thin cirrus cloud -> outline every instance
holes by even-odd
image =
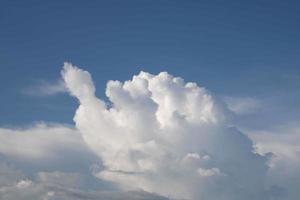
[[[245,115],[252,114],[256,112],[261,108],[263,107],[263,105],[262,101],[256,98],[250,97],[230,97],[228,96],[223,98],[226,104],[228,109],[237,115]]]
[[[51,96],[67,92],[64,82],[60,79],[54,82],[48,82],[43,80],[38,82],[31,86],[27,87],[22,90],[22,93],[26,95],[38,97],[44,97]]]

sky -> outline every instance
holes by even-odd
[[[259,200],[274,199],[297,200],[300,194],[296,186],[300,184],[300,129],[299,125],[300,111],[300,23],[300,3],[292,0],[284,1],[257,0],[249,1],[182,1],[172,0],[150,1],[146,0],[110,1],[36,1],[0,0],[0,161],[0,197],[6,199],[95,199],[99,198],[128,199],[202,199],[214,200],[255,199]]]

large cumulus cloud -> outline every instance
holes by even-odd
[[[55,124],[40,122],[27,127],[9,128],[0,128],[0,199],[7,200],[88,200],[110,199],[115,200],[165,200],[167,198],[140,190],[138,191],[119,191],[116,186],[104,181],[99,180],[92,175],[93,169],[101,169],[101,163],[97,157],[88,149],[79,132],[73,126],[62,124]]]
[[[124,190],[133,189],[140,189],[175,198],[194,199],[224,200],[257,199],[261,200],[271,198],[272,193],[265,185],[265,179],[268,169],[266,156],[255,153],[252,142],[248,137],[235,128],[228,125],[224,108],[216,102],[212,95],[204,87],[199,87],[196,83],[186,82],[181,78],[173,76],[165,72],[154,75],[145,72],[141,72],[130,80],[123,83],[118,81],[111,81],[107,83],[106,94],[110,102],[105,102],[95,96],[95,87],[89,73],[74,66],[69,63],[65,63],[62,76],[70,93],[78,99],[80,104],[74,116],[74,120],[86,143],[99,157],[103,161],[104,169],[95,173],[98,178],[114,182],[120,185]]]

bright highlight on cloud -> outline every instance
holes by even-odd
[[[234,128],[228,126],[222,106],[217,103],[209,92],[195,83],[185,82],[182,78],[174,77],[166,72],[162,72],[157,75],[141,72],[130,80],[123,83],[118,81],[111,81],[107,83],[106,94],[110,102],[105,102],[95,96],[95,88],[91,76],[88,72],[78,68],[69,63],[65,63],[62,73],[66,86],[72,96],[76,97],[80,104],[74,116],[74,120],[86,143],[101,159],[105,168],[96,174],[98,178],[118,183],[125,190],[133,190],[140,189],[174,198],[193,199],[226,200],[271,199],[272,191],[264,184],[268,169],[267,165],[268,157],[255,153],[252,142],[248,137]]]

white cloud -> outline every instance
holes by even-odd
[[[61,80],[59,80],[55,82],[40,81],[34,85],[31,86],[24,89],[22,92],[27,95],[34,96],[41,96],[39,97],[55,95],[57,94],[64,93],[67,91],[63,81]]]
[[[300,173],[299,175],[300,163],[300,130],[299,123],[294,124],[287,124],[279,126],[274,126],[272,130],[248,131],[248,135],[255,141],[256,145],[256,151],[263,155],[271,152],[272,156],[269,163],[270,169],[268,172],[267,183],[270,185],[274,183],[281,187],[286,189],[287,197],[282,199],[287,199],[291,200],[298,199],[299,197]]]
[[[23,169],[27,172],[39,170],[46,171],[51,170],[75,171],[89,174],[91,173],[90,166],[94,164],[101,166],[101,161],[98,160],[96,156],[86,145],[78,131],[70,126],[59,124],[53,124],[39,123],[29,127],[15,128],[0,128],[0,139],[1,143],[0,148],[0,160],[6,160],[11,162]]]
[[[230,128],[226,110],[223,105],[218,103],[206,89],[193,83],[187,83],[182,79],[163,72],[157,75],[142,72],[125,82],[111,81],[107,83],[106,94],[110,102],[105,102],[95,96],[95,88],[90,74],[66,62],[62,74],[65,83],[60,82],[69,92],[79,100],[79,106],[74,117],[76,128],[67,125],[40,123],[24,128],[0,128],[0,199],[11,200],[44,199],[54,200],[113,199],[168,199],[162,196],[183,199],[237,200],[271,200],[275,199],[286,200],[296,200],[299,196],[300,140],[298,123],[286,125],[270,130],[245,131],[252,140],[235,128]],[[262,108],[262,101],[251,98],[230,98],[225,99],[228,106],[239,119]],[[115,184],[119,185],[122,191],[103,191],[89,187],[94,184],[103,189],[116,189]],[[55,92],[39,93],[45,95],[57,94]],[[17,168],[4,162],[12,162]],[[99,178],[98,182],[91,174]],[[252,139],[255,143],[253,147]]]
[[[264,184],[267,173],[267,157],[254,153],[251,139],[234,128],[229,128],[222,108],[214,99],[206,89],[194,83],[185,83],[183,79],[172,76],[165,72],[154,75],[144,72],[137,75],[131,80],[122,83],[118,81],[109,81],[107,85],[106,94],[111,102],[110,106],[95,96],[95,88],[91,77],[89,73],[74,66],[69,63],[65,63],[62,75],[70,94],[78,98],[80,105],[75,114],[74,120],[86,143],[99,157],[103,162],[105,169],[96,174],[100,178],[118,183],[124,189],[139,189],[177,198],[194,199],[226,200],[255,199],[264,200],[270,197],[269,191]]]
[[[58,152],[68,151],[79,152],[83,152],[88,150],[85,144],[82,139],[81,135],[73,128],[66,126],[58,124],[47,124],[42,122],[30,127],[26,128],[11,129],[7,128],[0,128],[0,139],[1,143],[0,148],[0,153],[11,158],[34,160],[43,159],[51,159],[59,156]]]
[[[200,175],[203,176],[216,176],[221,174],[219,169],[218,168],[214,168],[208,169],[198,168],[198,170],[197,170]]]
[[[20,171],[8,164],[0,160],[0,199],[11,200],[31,200],[35,199],[42,200],[97,200],[101,199],[122,200],[168,200],[166,198],[153,194],[142,191],[126,192],[110,191],[85,189],[81,187],[81,183],[84,182],[84,178],[81,174],[55,171],[53,172],[39,172],[36,176],[36,178],[31,178],[25,175]]]
[[[258,109],[262,108],[262,102],[259,100],[255,98],[249,97],[230,97],[228,96],[224,98],[224,100],[229,110],[233,112],[238,115],[244,115],[251,114],[255,113]]]
[[[69,126],[61,124],[53,124],[39,123],[32,126],[24,128],[0,128],[0,199],[11,200],[30,200],[34,199],[49,200],[82,200],[93,199],[138,200],[149,199],[166,200],[167,198],[154,194],[141,191],[128,192],[112,191],[115,187],[106,182],[101,181],[91,177],[92,173],[91,165],[95,164],[95,156],[86,146],[77,130]],[[102,163],[97,161],[97,166]],[[6,163],[8,159],[10,164]],[[90,188],[91,184],[95,186]]]

